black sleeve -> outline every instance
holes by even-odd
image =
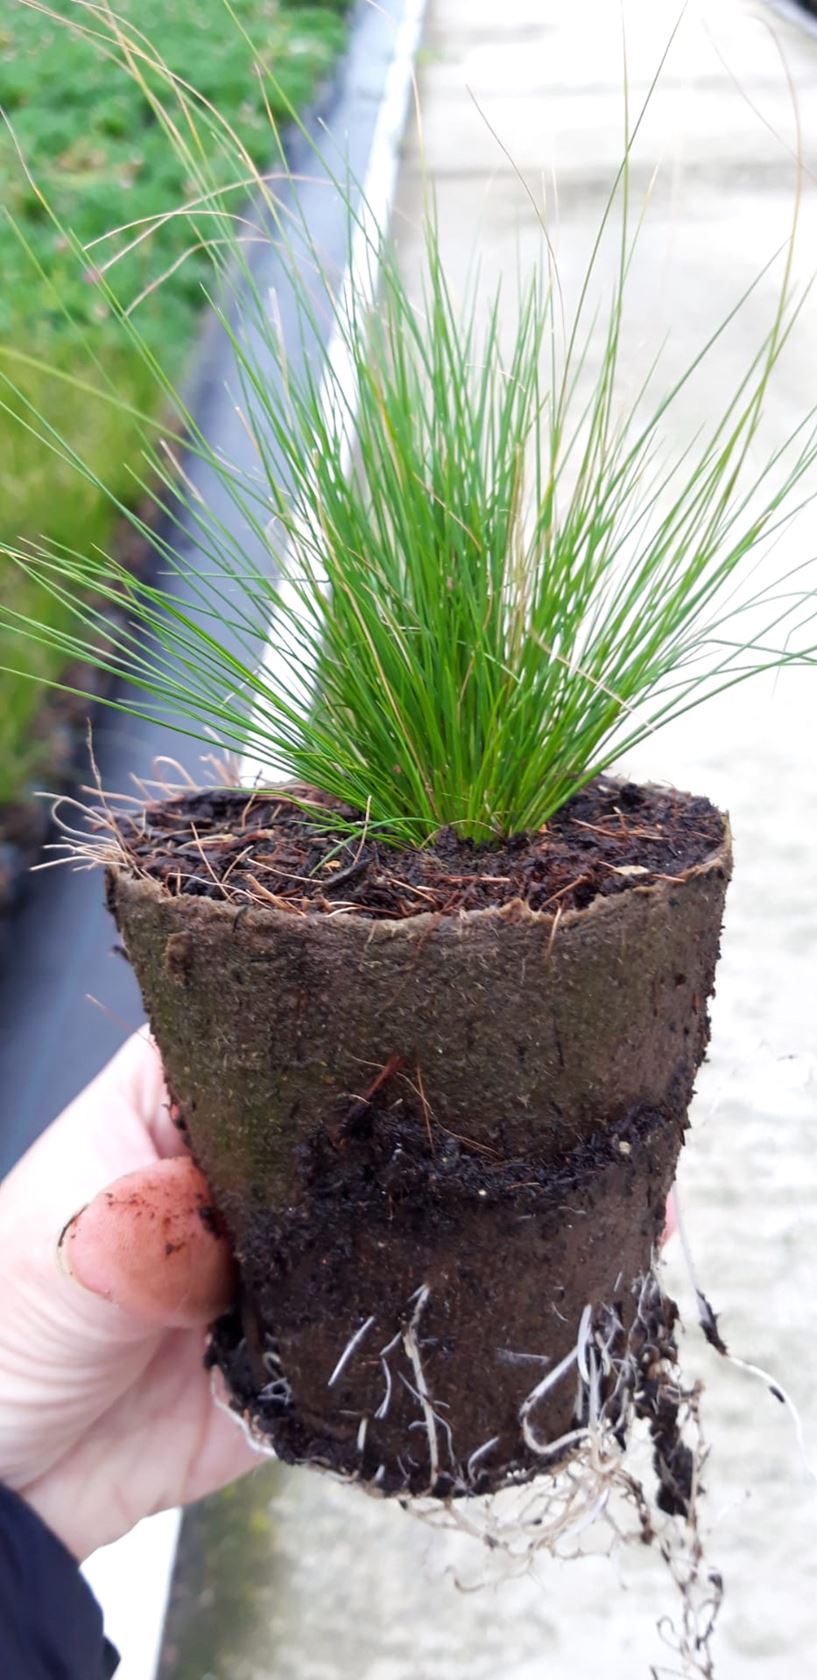
[[[110,1680],[118,1664],[117,1652],[103,1636],[102,1612],[73,1558],[58,1539],[17,1495],[0,1486],[0,1675],[3,1680]]]

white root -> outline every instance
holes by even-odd
[[[587,1349],[592,1317],[592,1304],[586,1304],[582,1312],[579,1325],[576,1348],[576,1357],[579,1373],[584,1383],[589,1384],[589,1374],[587,1360]]]
[[[422,1408],[428,1441],[429,1461],[429,1491],[433,1490],[439,1477],[439,1450],[437,1432],[437,1417],[432,1404],[423,1370],[417,1333],[420,1320],[430,1295],[429,1287],[424,1283],[416,1293],[414,1309],[408,1326],[403,1333],[403,1345],[415,1376],[416,1395]]]
[[[536,1434],[530,1422],[530,1413],[545,1394],[558,1384],[577,1361],[579,1354],[579,1343],[575,1346],[551,1372],[545,1375],[525,1399],[519,1411],[519,1419],[525,1443],[533,1453],[549,1456],[552,1450],[550,1443],[543,1443]],[[582,1315],[582,1325],[585,1319]]]
[[[532,1448],[544,1462],[546,1467],[548,1461],[564,1455],[568,1449],[577,1447],[588,1440],[589,1430],[584,1426],[579,1426],[545,1443],[540,1443]]]
[[[331,1388],[339,1379],[349,1362],[353,1354],[375,1322],[375,1317],[371,1314],[352,1336],[346,1345],[328,1381],[327,1387]]]
[[[761,1367],[738,1356],[727,1350],[724,1357],[737,1368],[746,1372],[762,1381],[769,1391],[788,1411],[791,1418],[802,1466],[809,1478],[817,1482],[817,1470],[808,1457],[802,1417],[796,1404],[789,1393],[778,1380]]]
[[[519,1364],[526,1363],[547,1364],[551,1363],[548,1355],[514,1351],[507,1349],[498,1349],[496,1356],[499,1362],[510,1364]],[[561,1314],[563,1323],[568,1321]]]
[[[685,1389],[677,1369],[669,1315],[657,1276],[652,1270],[641,1282],[636,1294],[634,1321],[628,1333],[614,1308],[585,1308],[579,1320],[574,1348],[534,1386],[519,1410],[520,1427],[541,1468],[522,1505],[512,1494],[446,1499],[407,1499],[405,1509],[436,1528],[452,1528],[481,1542],[501,1563],[501,1578],[527,1572],[542,1551],[562,1558],[580,1555],[583,1534],[601,1521],[608,1526],[612,1544],[655,1542],[679,1592],[683,1605],[673,1637],[684,1675],[709,1680],[713,1673],[709,1645],[722,1590],[719,1577],[705,1568],[696,1515],[700,1468],[706,1456],[698,1415],[698,1388]],[[640,1433],[659,1412],[645,1409],[644,1386],[646,1379],[678,1407],[678,1430],[691,1431],[691,1484],[686,1517],[666,1517],[630,1465],[629,1444],[641,1416]],[[537,1404],[575,1369],[578,1383],[577,1424],[558,1438],[546,1441],[533,1426]],[[473,1487],[474,1471],[496,1440],[479,1447],[466,1464],[466,1483]],[[541,1359],[545,1356],[518,1354],[512,1362]]]
[[[384,1397],[374,1414],[375,1419],[379,1421],[385,1420],[388,1414],[391,1400],[393,1386],[391,1372],[387,1359],[381,1354],[380,1360],[385,1382],[385,1392]]]
[[[275,1451],[268,1442],[257,1435],[248,1417],[244,1414],[235,1410],[225,1399],[221,1390],[220,1373],[214,1368],[211,1374],[211,1395],[214,1405],[240,1428],[250,1448],[261,1457],[272,1459],[276,1457]]]
[[[455,1483],[463,1490],[465,1485],[454,1454],[452,1430],[448,1421],[433,1407],[432,1412],[434,1421],[445,1433],[447,1442],[449,1458]],[[406,1388],[417,1401],[422,1403],[420,1394],[401,1372],[400,1379]],[[410,1431],[423,1430],[427,1432],[427,1426],[425,1418],[413,1422],[408,1426]]]
[[[292,1390],[289,1382],[284,1376],[280,1375],[263,1387],[259,1392],[259,1399],[267,1401],[272,1400],[278,1401],[287,1406],[291,1405],[292,1397]]]
[[[469,1482],[473,1482],[474,1469],[490,1452],[499,1443],[500,1437],[495,1435],[473,1451],[468,1459],[466,1467],[466,1475]]]
[[[764,1384],[775,1399],[785,1406],[791,1418],[802,1466],[809,1478],[817,1482],[817,1469],[809,1459],[801,1413],[792,1397],[779,1381],[762,1367],[735,1354],[728,1348],[717,1330],[716,1318],[709,1301],[700,1286],[683,1215],[677,1185],[672,1189],[677,1231],[689,1279],[695,1295],[700,1325],[707,1339],[724,1358],[737,1368],[756,1378]]]
[[[373,1416],[378,1420],[382,1421],[387,1417],[391,1401],[393,1385],[391,1371],[388,1361],[388,1356],[400,1345],[401,1335],[399,1330],[387,1345],[380,1350],[379,1357],[384,1377],[385,1385],[384,1398]]]

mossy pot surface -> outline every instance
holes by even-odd
[[[658,1242],[695,1078],[708,1038],[707,1000],[712,990],[731,855],[728,824],[718,818],[719,842],[694,865],[595,899],[585,908],[539,913],[520,901],[455,915],[419,914],[403,920],[236,904],[214,897],[181,895],[125,866],[109,870],[109,901],[142,991],[191,1150],[207,1175],[239,1257],[240,1287],[235,1309],[214,1329],[212,1354],[224,1371],[235,1405],[285,1460],[322,1464],[396,1494],[488,1492],[536,1472],[546,1447],[581,1424],[569,1359],[585,1309],[615,1309],[626,1339],[638,1289]],[[564,1377],[529,1404],[540,1377],[567,1362]]]

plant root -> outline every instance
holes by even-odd
[[[586,1304],[579,1320],[574,1348],[551,1370],[539,1377],[519,1408],[520,1432],[540,1466],[533,1479],[521,1472],[518,1483],[497,1494],[480,1494],[479,1475],[500,1437],[492,1435],[461,1463],[455,1450],[454,1429],[431,1392],[423,1362],[422,1321],[432,1293],[424,1283],[410,1297],[401,1326],[376,1355],[383,1373],[384,1395],[372,1419],[387,1416],[397,1380],[413,1397],[419,1414],[408,1430],[421,1430],[427,1442],[429,1485],[426,1494],[397,1494],[402,1508],[431,1527],[466,1534],[492,1554],[491,1579],[526,1574],[543,1553],[563,1559],[583,1555],[582,1538],[591,1530],[606,1529],[609,1549],[634,1543],[656,1547],[681,1598],[678,1619],[663,1618],[657,1628],[675,1666],[654,1666],[653,1680],[673,1675],[713,1680],[711,1642],[723,1590],[720,1575],[706,1563],[699,1529],[698,1508],[707,1453],[700,1420],[700,1384],[685,1385],[679,1366],[675,1329],[678,1308],[663,1291],[656,1264],[633,1287],[633,1310],[627,1330],[617,1307]],[[544,1439],[537,1430],[537,1406],[555,1385],[573,1380],[576,1385],[573,1427],[556,1440]],[[315,1466],[379,1499],[384,1496],[385,1466],[363,1468],[370,1416],[363,1413],[356,1431],[361,1470],[346,1475],[318,1461]],[[375,1319],[365,1320],[341,1349],[332,1381],[354,1360]],[[547,1365],[546,1355],[502,1349],[512,1362]],[[275,1353],[269,1367],[277,1395],[284,1396],[285,1380]],[[245,1413],[241,1425],[262,1451],[269,1450]],[[461,1590],[475,1590],[487,1581],[456,1581]],[[402,1356],[409,1363],[411,1378],[393,1366]],[[435,1487],[454,1489],[441,1497]]]
[[[777,1378],[760,1366],[737,1355],[728,1347],[719,1329],[718,1317],[700,1285],[686,1229],[677,1186],[672,1191],[677,1230],[686,1268],[696,1301],[699,1325],[706,1340],[722,1357],[735,1367],[762,1382],[774,1399],[784,1406],[790,1416],[803,1469],[811,1480],[817,1482],[817,1469],[808,1456],[802,1418],[795,1401]]]
[[[671,1674],[713,1680],[711,1641],[723,1593],[722,1577],[706,1563],[698,1523],[701,1475],[707,1456],[700,1420],[700,1385],[684,1386],[674,1332],[677,1313],[654,1268],[636,1285],[636,1315],[626,1335],[616,1308],[584,1308],[574,1349],[535,1385],[519,1410],[526,1442],[541,1460],[541,1472],[522,1492],[440,1501],[417,1498],[402,1501],[405,1509],[431,1526],[465,1533],[499,1557],[504,1576],[528,1573],[542,1553],[562,1558],[582,1556],[582,1537],[602,1524],[608,1530],[609,1548],[635,1543],[657,1547],[681,1599],[678,1621],[663,1617],[657,1628],[675,1663],[652,1668],[654,1680]],[[536,1432],[536,1405],[550,1389],[577,1372],[575,1427],[557,1440],[541,1441]],[[649,1438],[653,1462],[647,1476],[636,1470],[638,1435]],[[476,1590],[484,1581],[469,1586],[458,1580],[461,1590]]]

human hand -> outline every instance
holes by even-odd
[[[3,1287],[0,1299],[0,1482],[18,1491],[78,1558],[122,1535],[144,1515],[198,1498],[259,1463],[235,1420],[226,1415],[212,1394],[215,1378],[203,1368],[204,1326],[228,1306],[234,1280],[229,1246],[200,1217],[209,1192],[170,1117],[158,1052],[149,1037],[136,1035],[27,1153],[0,1187],[0,1251],[3,1257]]]

